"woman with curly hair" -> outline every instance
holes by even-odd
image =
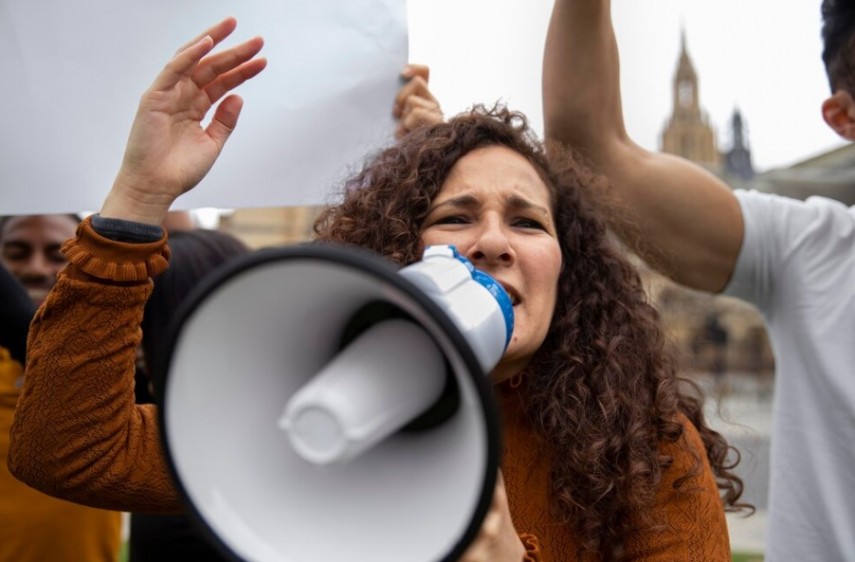
[[[512,343],[491,377],[496,386],[504,422],[505,453],[502,469],[512,519],[528,542],[539,541],[545,560],[730,560],[723,504],[736,508],[743,484],[731,471],[726,440],[705,424],[699,392],[683,392],[654,309],[647,301],[639,275],[614,244],[596,207],[590,201],[598,179],[570,153],[556,150],[549,155],[534,138],[523,115],[503,109],[478,107],[447,122],[415,129],[367,165],[348,185],[343,203],[325,210],[314,226],[319,239],[369,248],[403,265],[417,260],[425,244],[452,243],[477,266],[504,284],[514,299],[515,327]],[[566,532],[554,532],[555,525],[566,526]]]
[[[613,245],[602,220],[587,201],[594,176],[569,155],[549,155],[533,137],[522,116],[502,108],[476,109],[442,124],[419,128],[370,161],[346,187],[345,201],[326,210],[315,225],[318,239],[372,249],[403,265],[419,259],[424,245],[453,244],[480,269],[492,275],[508,290],[514,304],[515,328],[509,348],[491,375],[501,409],[505,450],[494,501],[479,534],[461,561],[730,560],[724,506],[736,506],[742,482],[729,471],[727,442],[705,424],[699,399],[683,393],[667,353],[655,311],[648,305],[637,273]],[[133,406],[132,369],[142,308],[150,292],[151,278],[166,268],[169,252],[160,224],[173,199],[196,185],[212,165],[237,121],[242,101],[232,94],[221,101],[208,128],[198,126],[208,110],[232,89],[264,69],[258,38],[211,56],[207,53],[234,29],[235,21],[226,19],[176,55],[142,99],[122,167],[100,213],[82,224],[76,239],[64,248],[71,262],[32,326],[32,357],[14,431],[10,469],[33,487],[85,504],[133,511],[168,512],[183,509],[158,440],[154,406]]]

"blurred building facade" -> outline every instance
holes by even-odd
[[[770,378],[773,369],[773,358],[762,319],[756,309],[738,300],[694,291],[681,287],[643,264],[639,263],[650,297],[659,310],[670,341],[676,348],[683,374],[710,373],[719,378],[729,372]],[[735,110],[730,121],[730,143],[725,149],[720,148],[715,129],[701,103],[698,73],[688,52],[686,38],[683,34],[672,86],[673,106],[661,135],[661,150],[693,161],[724,180],[731,187],[749,187],[755,177],[745,123],[739,111]]]
[[[257,249],[302,243],[311,240],[313,235],[313,224],[322,207],[317,206],[305,206],[303,207],[294,207],[243,209],[235,210],[223,215],[220,220],[219,228],[228,232],[239,238],[252,248]]]
[[[790,166],[759,173],[753,168],[747,121],[736,107],[727,125],[727,143],[718,143],[716,132],[701,104],[698,73],[693,64],[683,34],[672,86],[674,110],[663,128],[660,150],[692,160],[719,177],[732,188],[753,189],[803,199],[815,195],[833,198],[850,205],[855,204],[855,143],[838,149],[806,159]],[[716,374],[722,371],[770,378],[774,367],[773,358],[762,319],[755,308],[736,299],[699,293],[681,287],[642,265],[642,271],[651,296],[661,313],[672,342],[676,344],[684,372],[704,372]]]

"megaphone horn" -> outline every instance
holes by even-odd
[[[449,247],[429,247],[422,261],[398,271],[386,260],[363,250],[316,244],[257,252],[229,264],[197,290],[177,315],[165,364],[154,374],[161,392],[160,425],[169,464],[189,511],[224,552],[239,560],[292,562],[356,560],[428,562],[457,559],[475,537],[492,500],[499,457],[498,419],[487,374],[501,357],[512,330],[511,301],[497,283],[481,273]]]

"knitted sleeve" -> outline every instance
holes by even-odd
[[[155,406],[134,404],[134,362],[141,335],[140,326],[144,305],[152,289],[152,277],[166,269],[168,254],[165,237],[153,243],[125,243],[108,240],[93,230],[88,218],[79,227],[77,237],[62,248],[71,263],[60,273],[55,287],[37,313],[30,331],[25,382],[12,427],[8,467],[20,480],[50,495],[94,507],[133,512],[181,512],[181,505],[160,445]]]
[[[683,417],[684,434],[677,442],[660,444],[660,453],[674,458],[673,464],[663,472],[662,480],[656,495],[654,509],[663,515],[665,524],[660,530],[644,532],[627,540],[627,559],[636,562],[664,562],[678,560],[689,562],[731,562],[731,557],[727,525],[722,502],[713,472],[708,460],[702,440],[697,430],[689,420]]]

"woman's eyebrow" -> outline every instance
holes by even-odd
[[[459,196],[448,199],[434,206],[430,211],[447,206],[466,209],[473,209],[481,206],[479,199],[472,195],[464,194]],[[520,210],[532,210],[547,216],[550,214],[549,210],[545,207],[534,203],[524,197],[517,195],[512,195],[507,198],[507,206]]]
[[[431,211],[445,206],[449,206],[467,209],[478,208],[480,204],[477,198],[471,195],[461,195],[446,200],[434,206]]]
[[[522,210],[533,210],[548,216],[550,213],[546,207],[536,204],[521,196],[517,195],[511,195],[508,199],[509,206]]]

